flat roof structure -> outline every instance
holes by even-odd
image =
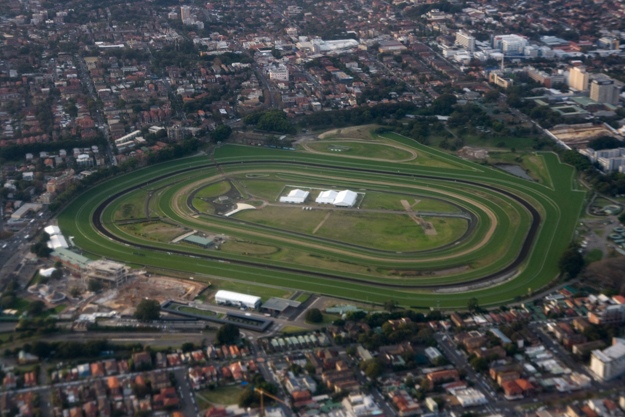
[[[208,239],[200,236],[190,235],[181,240],[188,243],[189,243],[206,248],[207,248],[214,244],[213,240]]]
[[[302,303],[292,300],[285,299],[281,298],[273,297],[269,299],[269,300],[262,304],[261,308],[274,311],[281,312],[285,311],[287,308],[291,307],[295,308],[299,307]]]

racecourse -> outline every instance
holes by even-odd
[[[150,266],[187,272],[202,279],[235,279],[257,284],[275,285],[369,302],[383,302],[391,298],[406,306],[463,308],[468,298],[477,297],[482,305],[503,304],[545,286],[557,276],[558,259],[570,241],[585,194],[575,189],[574,168],[560,163],[556,154],[538,153],[551,179],[548,185],[526,181],[500,171],[462,160],[394,134],[385,137],[418,154],[410,163],[386,162],[256,147],[226,145],[217,149],[214,156],[219,168],[206,156],[187,158],[142,169],[99,185],[81,195],[59,215],[59,225],[78,247],[90,253],[137,266]],[[240,194],[246,194],[246,186],[265,178],[270,181],[308,186],[359,188],[378,195],[378,201],[387,201],[390,195],[418,196],[430,200],[429,207],[459,207],[474,217],[473,228],[460,239],[453,234],[453,243],[427,250],[385,251],[378,240],[371,248],[341,238],[341,233],[311,234],[309,225],[304,231],[259,223],[239,221],[199,210],[187,200],[194,189],[211,198],[225,191],[224,175],[241,187]],[[163,219],[177,227],[225,234],[249,248],[258,248],[257,253],[226,249],[217,251],[144,238],[118,222],[145,216],[144,210],[137,210],[143,201],[150,217]],[[421,166],[418,162],[421,156],[426,160],[441,160],[446,167]],[[500,283],[478,288],[475,284],[489,282],[486,278],[500,278]],[[267,187],[267,195],[273,195],[276,185]]]

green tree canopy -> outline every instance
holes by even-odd
[[[229,323],[225,323],[227,324],[222,325],[217,332],[216,337],[217,344],[232,344],[238,339],[240,335],[239,328],[233,324]]]
[[[160,303],[156,300],[149,300],[143,299],[139,304],[136,309],[134,315],[135,318],[141,321],[150,321],[157,320],[160,316],[160,312],[161,308]]]

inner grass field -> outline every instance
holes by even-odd
[[[415,155],[409,151],[389,145],[381,143],[360,143],[356,141],[340,140],[334,140],[330,141],[313,142],[306,145],[314,151],[333,154],[340,153],[345,156],[355,156],[376,159],[383,159],[393,161],[398,161],[414,159]]]
[[[284,180],[328,182],[337,187],[367,188],[418,195],[452,202],[473,213],[478,219],[477,227],[468,238],[457,245],[419,256],[384,255],[364,249],[347,250],[344,244],[319,241],[317,236],[296,239],[286,230],[270,235],[260,226],[237,224],[236,220],[209,215],[197,216],[186,204],[186,196],[204,182],[222,175],[207,156],[187,158],[145,168],[100,184],[81,195],[58,216],[59,226],[83,251],[123,262],[219,278],[222,282],[248,282],[258,288],[267,285],[338,296],[355,300],[380,303],[393,298],[402,305],[423,308],[439,305],[443,308],[465,308],[468,298],[477,297],[482,306],[503,304],[541,288],[557,276],[559,257],[570,241],[585,195],[574,186],[574,168],[560,163],[554,153],[538,153],[533,156],[542,160],[551,182],[547,184],[526,181],[500,171],[459,159],[396,134],[384,134],[384,140],[394,141],[421,154],[428,154],[457,169],[345,158],[338,155],[325,155],[232,145],[221,146],[213,156],[228,176],[240,176],[248,173],[278,176]],[[277,252],[265,255],[246,255],[245,252],[209,251],[199,248],[183,248],[191,256],[211,256],[215,259],[165,254],[171,250],[180,250],[180,245],[148,241],[128,233],[116,225],[114,218],[122,200],[137,191],[122,196],[104,209],[102,219],[108,230],[134,244],[149,244],[151,249],[127,247],[102,235],[93,228],[91,217],[97,206],[109,196],[161,175],[171,175],[158,183],[164,188],[153,195],[149,207],[179,226],[227,234],[237,240],[279,248]],[[465,288],[461,291],[443,292],[438,290],[441,284],[469,282],[504,268],[516,257],[529,227],[531,218],[525,207],[496,190],[511,192],[534,206],[541,215],[541,223],[529,254],[512,279],[488,288]],[[465,268],[447,276],[428,276],[427,272],[458,266]],[[387,277],[384,273],[391,268],[412,271],[422,275]],[[198,167],[195,171],[176,174],[180,169]],[[281,190],[266,190],[275,199]],[[478,185],[460,184],[456,180],[469,180]],[[358,278],[359,282],[348,282],[338,278]],[[438,176],[445,180],[428,180],[427,176]],[[336,275],[337,278],[324,278],[321,273]],[[238,263],[252,260],[260,265]],[[225,259],[230,263],[219,263],[216,259]],[[419,285],[418,289],[400,287]],[[323,168],[306,164],[322,164]]]

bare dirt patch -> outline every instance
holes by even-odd
[[[422,227],[426,235],[437,235],[438,233],[431,222],[428,222],[419,217],[414,214],[408,213],[409,217],[415,221],[418,225]],[[410,212],[412,208],[411,204],[406,200],[401,200],[401,202],[406,211]]]
[[[202,283],[163,276],[155,276],[147,277],[141,276],[136,278],[123,287],[108,290],[94,300],[93,303],[105,306],[118,311],[132,314],[140,301],[146,298],[159,300],[161,303],[168,300],[174,300],[180,302],[189,302],[196,298],[203,290],[207,288],[207,285]]]

